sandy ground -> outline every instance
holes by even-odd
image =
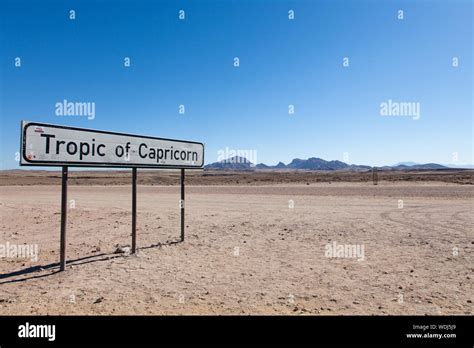
[[[69,186],[70,204],[67,237],[67,257],[70,262],[66,272],[58,273],[60,186],[0,186],[0,243],[21,244],[39,244],[39,259],[35,262],[28,259],[0,258],[0,314],[362,314],[473,314],[473,252],[474,186],[444,183],[386,183],[376,186],[365,183],[329,183],[253,186],[188,186],[186,193],[186,241],[178,244],[179,234],[178,186],[138,186],[138,255],[114,254],[117,245],[124,246],[131,244],[131,188],[127,186]],[[325,245],[331,243],[364,245],[365,259],[325,257]],[[399,200],[403,200],[403,208],[399,208]]]

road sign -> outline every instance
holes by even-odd
[[[20,166],[62,166],[60,249],[60,271],[64,271],[66,267],[66,244],[68,166],[95,167],[132,167],[132,253],[136,253],[137,177],[137,168],[178,168],[182,171],[180,177],[181,195],[180,203],[181,221],[181,241],[184,242],[185,232],[184,204],[185,190],[185,169],[191,169],[202,168],[204,163],[204,144],[197,142],[176,140],[87,129],[55,125],[34,122],[22,121],[21,128],[21,155]]]
[[[137,167],[168,168],[202,168],[204,163],[204,145],[198,142],[177,140],[112,132],[22,121],[21,144],[21,159],[20,164],[26,166],[74,166],[97,167]]]

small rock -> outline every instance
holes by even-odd
[[[125,247],[119,246],[117,246],[115,251],[113,252],[116,254],[130,254],[130,247],[126,246]]]

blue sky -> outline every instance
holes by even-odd
[[[19,150],[19,128],[21,119],[50,123],[198,141],[206,143],[206,163],[215,162],[220,149],[256,150],[258,162],[275,165],[279,160],[287,163],[294,158],[319,157],[330,160],[343,160],[346,152],[348,163],[375,165],[391,164],[403,161],[453,163],[453,152],[458,154],[458,163],[473,163],[473,72],[472,1],[272,1],[268,0],[236,1],[215,0],[187,1],[99,1],[95,0],[67,1],[43,1],[1,0],[0,5],[0,169],[19,168],[14,156]],[[380,103],[390,100],[397,102],[415,102],[420,104],[420,118],[380,116]],[[64,100],[75,102],[95,102],[96,117],[55,116],[55,104]],[[69,10],[76,10],[76,20],[69,20]],[[131,57],[131,67],[124,67],[124,57]],[[185,20],[178,20],[179,10],[185,10]],[[288,10],[294,10],[295,20],[288,20]],[[397,19],[398,10],[404,10],[404,20]],[[15,67],[15,57],[21,57],[21,67]],[[240,67],[234,67],[234,57],[240,57]],[[343,57],[349,57],[349,67],[343,67]],[[458,58],[459,67],[452,67],[453,56]],[[290,104],[296,108],[293,116],[287,112]],[[178,113],[180,104],[185,105],[185,115]]]

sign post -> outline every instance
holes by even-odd
[[[67,216],[67,196],[68,174],[68,167],[63,165],[62,170],[62,176],[61,199],[61,220],[60,243],[60,271],[64,271],[66,264],[66,256],[65,258],[66,250],[66,238]]]
[[[181,240],[183,243],[185,236],[185,215],[184,217],[185,209],[185,185],[184,181],[185,177],[185,169],[181,169],[181,176],[180,180],[181,186],[181,198],[180,202],[181,220]]]
[[[136,212],[137,204],[136,200],[137,192],[137,168],[132,168],[132,250],[132,254],[136,254]]]
[[[199,142],[178,140],[87,129],[33,122],[22,121],[21,128],[21,152],[20,166],[62,166],[61,215],[60,256],[60,271],[65,271],[66,262],[67,191],[68,167],[99,167],[132,168],[132,253],[136,253],[137,176],[137,168],[168,168],[181,170],[181,198],[180,202],[181,220],[181,241],[184,241],[184,206],[185,188],[184,183],[185,169],[201,169],[204,164],[204,144]]]

